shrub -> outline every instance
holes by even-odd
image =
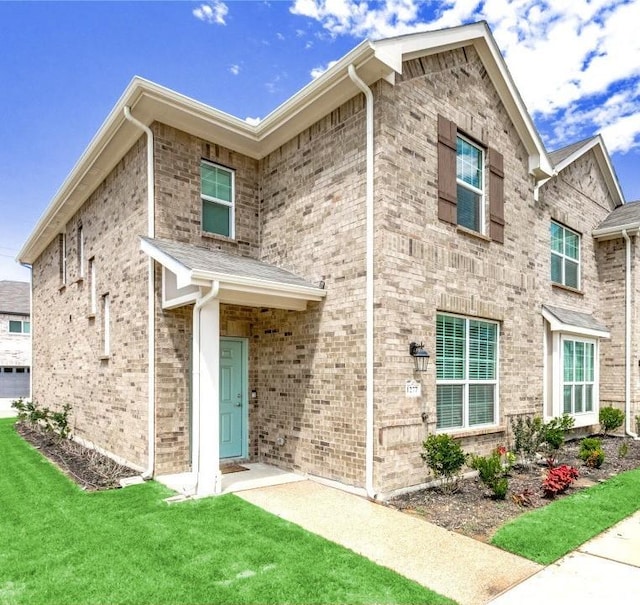
[[[543,441],[550,450],[555,451],[559,450],[564,443],[566,434],[574,425],[574,418],[565,413],[562,417],[552,419],[543,426]]]
[[[447,491],[454,491],[458,477],[465,462],[466,457],[461,447],[451,436],[444,434],[430,435],[423,443],[423,451],[421,456],[436,478],[443,480],[443,488]]]
[[[623,459],[624,458],[628,455],[629,450],[629,446],[627,442],[628,441],[624,441],[619,445],[617,453],[619,459]]]
[[[599,421],[604,434],[606,434],[617,429],[624,423],[624,413],[620,410],[611,406],[600,408],[599,417]]]
[[[528,466],[532,463],[544,439],[543,426],[541,418],[528,416],[527,417],[519,416],[515,419],[511,418],[511,426],[514,436],[514,451],[519,454],[523,463]]]
[[[600,468],[605,459],[605,455],[602,446],[601,440],[597,438],[592,438],[586,437],[581,442],[578,456],[589,468]]]
[[[69,437],[71,430],[69,423],[69,417],[71,409],[71,405],[67,403],[63,405],[61,411],[52,411],[47,407],[40,407],[34,400],[26,401],[19,399],[12,402],[11,406],[18,410],[18,416],[19,420],[31,425],[35,429],[42,430],[56,435],[64,439]]]
[[[488,457],[473,455],[471,456],[469,466],[473,469],[478,471],[479,478],[488,488],[492,490],[493,494],[496,499],[504,499],[508,489],[508,481],[506,475],[510,469],[510,464],[504,465],[502,459],[503,454],[509,462],[508,453],[504,447],[498,447]]]
[[[545,497],[554,497],[557,495],[566,491],[578,476],[578,470],[574,467],[566,465],[560,465],[560,466],[549,468],[547,475],[543,482],[542,487]]]

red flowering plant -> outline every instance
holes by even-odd
[[[561,465],[556,467],[552,467],[547,471],[547,475],[543,482],[542,487],[545,497],[552,498],[561,493],[565,492],[577,478],[579,473],[577,468],[567,465]]]

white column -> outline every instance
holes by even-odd
[[[218,299],[212,298],[199,311],[199,397],[197,403],[198,409],[193,411],[199,416],[198,428],[199,434],[197,455],[199,459],[196,496],[203,496],[222,493],[219,452],[219,375],[220,339],[219,318],[220,304]]]

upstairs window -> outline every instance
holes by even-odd
[[[30,321],[10,320],[9,323],[9,332],[17,334],[30,334]]]
[[[202,160],[201,165],[201,189],[202,211],[202,231],[234,238],[234,173],[230,170]]]
[[[472,428],[496,423],[497,406],[498,348],[499,331],[497,323],[442,314],[437,315],[436,337],[436,375],[437,387],[436,410],[436,429],[451,429]]]
[[[558,223],[551,221],[551,281],[557,284],[577,289],[580,287],[580,235]]]
[[[441,221],[473,231],[498,243],[504,243],[504,183],[503,156],[495,149],[477,144],[460,132],[453,121],[438,115],[438,173],[437,177],[438,201],[438,217]]]
[[[484,217],[484,151],[464,138],[457,136],[456,167],[457,193],[457,224],[477,232],[483,233]]]

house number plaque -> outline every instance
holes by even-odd
[[[416,398],[421,396],[421,383],[415,380],[405,380],[405,393],[406,397]]]

